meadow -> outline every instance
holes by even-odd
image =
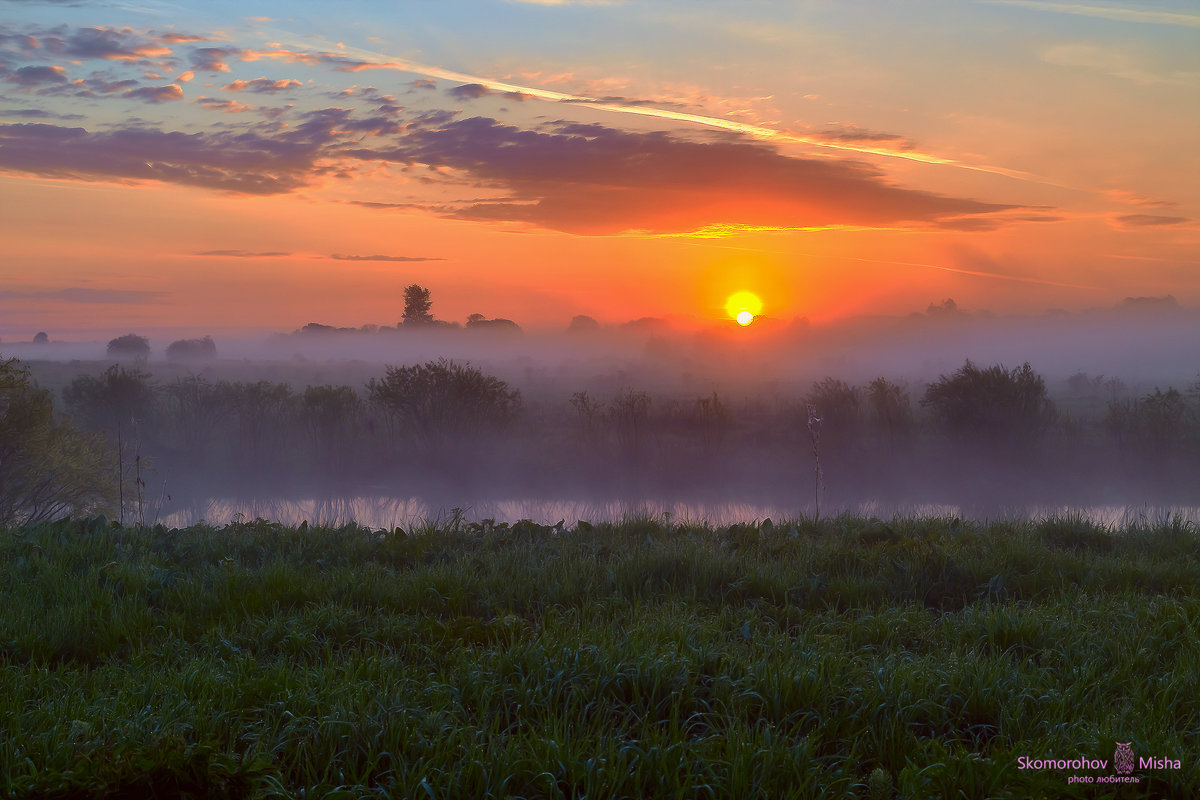
[[[876,798],[1193,798],[1200,717],[1200,530],[1181,520],[1108,528],[1070,517],[1032,522],[842,517],[710,527],[649,518],[605,525],[469,522],[458,517],[409,529],[287,527],[261,520],[181,529],[118,526],[100,518],[4,529],[0,539],[0,792],[19,798],[181,797]],[[1168,766],[1134,768],[1132,785],[1067,783],[1072,776],[1111,777],[1115,742]],[[1023,769],[1024,760],[1104,759],[1103,769]]]

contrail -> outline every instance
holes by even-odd
[[[479,84],[493,91],[517,93],[549,101],[584,104],[588,107],[610,112],[675,120],[744,134],[765,140],[860,153],[988,173],[1020,180],[1052,185],[1061,185],[1029,173],[1000,167],[971,164],[920,152],[900,151],[842,142],[833,142],[821,138],[786,132],[762,126],[704,115],[650,107],[608,103],[596,98],[515,84],[402,59],[391,58],[383,54],[355,47],[336,46],[318,54],[308,50],[309,43],[281,40],[280,43],[304,51],[306,55],[321,57],[336,63],[337,59],[352,57],[362,63],[343,66],[342,70],[391,69],[450,81]],[[287,57],[268,52],[257,54],[261,57]]]
[[[981,277],[1060,287],[1093,290],[1100,290],[1101,287],[1052,281],[1048,280],[957,268],[940,265],[916,262],[905,262],[846,256],[835,256],[843,259],[868,263],[888,264],[924,268]]]

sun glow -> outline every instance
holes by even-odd
[[[740,325],[745,326],[749,325],[762,310],[763,304],[761,299],[754,293],[747,291],[738,291],[728,298],[725,305],[726,312]]]

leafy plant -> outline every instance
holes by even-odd
[[[0,525],[35,524],[69,514],[87,514],[112,506],[116,492],[109,465],[111,456],[101,436],[80,432],[68,424],[55,420],[49,392],[33,386],[28,371],[15,358],[0,362]]]

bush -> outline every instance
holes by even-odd
[[[500,428],[514,419],[520,408],[520,393],[498,378],[483,374],[480,370],[442,358],[435,362],[403,367],[388,367],[384,378],[380,381],[373,379],[367,384],[369,401],[389,412],[415,439],[428,443],[440,442],[450,435],[476,435],[486,430]]]
[[[209,335],[199,339],[182,339],[171,343],[166,350],[166,357],[172,361],[195,361],[212,360],[217,357],[215,343]]]
[[[1048,398],[1044,381],[1027,362],[1017,369],[1008,370],[1000,364],[981,369],[968,360],[962,367],[950,376],[941,375],[938,381],[928,386],[921,405],[930,409],[935,420],[952,436],[994,447],[1028,447],[1039,439],[1054,417],[1053,405]]]
[[[131,360],[144,363],[150,356],[150,344],[147,338],[131,333],[111,340],[108,344],[106,352],[109,358],[124,360]]]

